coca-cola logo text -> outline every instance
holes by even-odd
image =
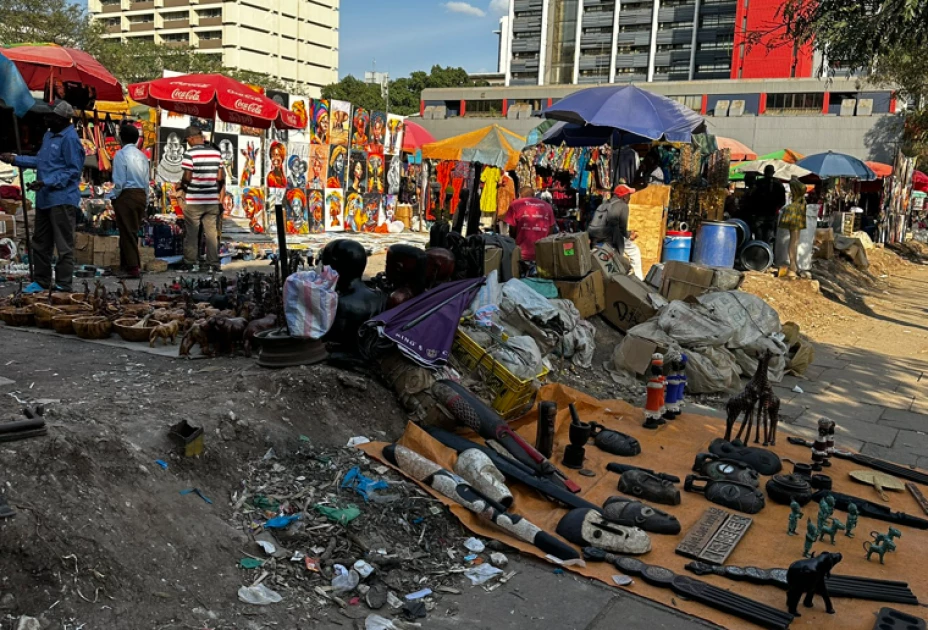
[[[234,111],[228,111],[227,122],[251,126],[254,122],[254,118],[250,116],[240,114]]]
[[[201,91],[194,89],[182,90],[184,89],[175,89],[172,93],[171,98],[175,100],[194,101],[201,101]]]
[[[250,103],[241,99],[235,101],[234,105],[236,109],[243,112],[247,112],[251,114],[261,115],[263,111],[262,103]]]
[[[198,107],[194,105],[176,104],[172,106],[172,110],[178,113],[186,114],[191,115],[200,115],[200,111]]]

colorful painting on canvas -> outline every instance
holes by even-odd
[[[249,220],[249,227],[254,234],[264,234],[266,230],[266,208],[265,197],[263,189],[259,187],[242,188],[241,201],[241,205],[243,216]]]
[[[367,188],[368,192],[373,193],[382,194],[385,192],[384,187],[384,155],[381,153],[372,153],[368,155],[367,167],[368,169]]]
[[[307,186],[314,189],[321,189],[325,188],[327,176],[327,168],[329,156],[329,148],[325,145],[310,145],[309,148]]]
[[[377,226],[383,224],[382,215],[382,195],[377,193],[368,193],[363,196],[364,204],[364,212],[367,218],[362,225],[360,231],[365,232],[374,232]]]
[[[375,111],[370,114],[370,128],[368,144],[368,153],[384,154],[384,145],[387,123],[387,116],[385,112]]]
[[[239,142],[240,168],[238,180],[241,187],[243,188],[261,185],[261,177],[263,160],[260,160],[258,154],[260,145],[260,141],[249,138],[241,137]]]
[[[345,101],[333,100],[330,103],[330,144],[348,147],[350,138],[351,120],[351,104]]]
[[[385,153],[392,155],[402,152],[402,141],[404,126],[404,118],[400,116],[389,114],[387,120],[387,125],[385,143]]]
[[[326,214],[325,221],[325,232],[340,232],[344,231],[344,216],[343,207],[344,194],[342,189],[326,189],[326,193],[325,210]]]
[[[285,193],[283,206],[286,224],[286,233],[292,235],[304,235],[309,233],[309,223],[307,214],[308,210],[307,198],[305,189],[291,188]]]
[[[307,176],[309,165],[309,151],[310,145],[306,143],[302,143],[288,142],[287,173],[287,188],[300,189],[307,187]]]
[[[267,160],[268,167],[266,181],[266,185],[269,189],[278,188],[282,189],[287,187],[285,167],[285,163],[287,158],[287,147],[285,143],[277,141],[272,141],[269,146]]]
[[[290,130],[288,140],[288,142],[309,143],[311,134],[309,123],[309,116],[311,105],[311,98],[304,96],[291,95],[290,100],[290,110],[298,117],[301,128],[296,130]]]
[[[214,133],[213,138],[213,142],[219,150],[222,158],[227,183],[233,185],[238,185],[239,181],[238,159],[239,157],[238,149],[239,135]]]
[[[361,150],[351,150],[348,170],[347,187],[351,192],[362,193],[367,192],[367,153]]]
[[[312,144],[323,145],[328,145],[330,128],[329,104],[329,100],[312,99],[312,109],[310,121],[310,140]]]
[[[321,189],[309,189],[307,192],[307,204],[308,212],[307,216],[309,224],[308,229],[309,233],[320,233],[325,232],[325,191]]]
[[[347,168],[348,156],[348,151],[344,146],[332,145],[330,148],[330,152],[328,160],[328,176],[326,184],[326,188],[337,189],[345,188],[345,177]]]
[[[365,109],[357,106],[354,110],[352,120],[352,128],[351,145],[352,149],[366,150],[369,138],[370,124],[370,117],[369,112]]]

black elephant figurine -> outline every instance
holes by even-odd
[[[801,597],[805,592],[804,606],[810,609],[813,605],[813,596],[818,593],[823,598],[827,613],[835,614],[827,589],[825,578],[830,576],[831,571],[842,559],[842,554],[826,552],[812,558],[799,560],[791,564],[787,573],[788,590],[787,595],[787,604],[789,613],[795,616],[802,616],[796,609]]]

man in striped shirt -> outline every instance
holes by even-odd
[[[198,259],[199,247],[199,234],[201,227],[206,240],[207,263],[212,271],[219,271],[220,265],[218,250],[218,221],[221,214],[220,200],[225,187],[225,176],[221,154],[218,149],[206,143],[201,129],[195,126],[189,126],[185,132],[186,141],[189,146],[188,151],[184,153],[181,165],[183,172],[182,181],[175,187],[178,195],[184,194],[186,199],[184,214],[186,233],[184,247],[184,264],[191,268],[195,268]]]

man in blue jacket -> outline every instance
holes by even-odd
[[[57,289],[71,292],[74,262],[74,235],[76,218],[81,199],[79,185],[85,160],[85,152],[75,129],[70,123],[75,111],[65,100],[57,100],[45,113],[45,122],[48,128],[36,157],[0,153],[0,159],[15,166],[37,170],[36,180],[27,186],[36,192],[35,226],[29,253],[33,258],[35,274],[33,281],[24,291],[31,293],[47,290],[53,283],[51,263],[54,250],[58,255],[54,281]]]

